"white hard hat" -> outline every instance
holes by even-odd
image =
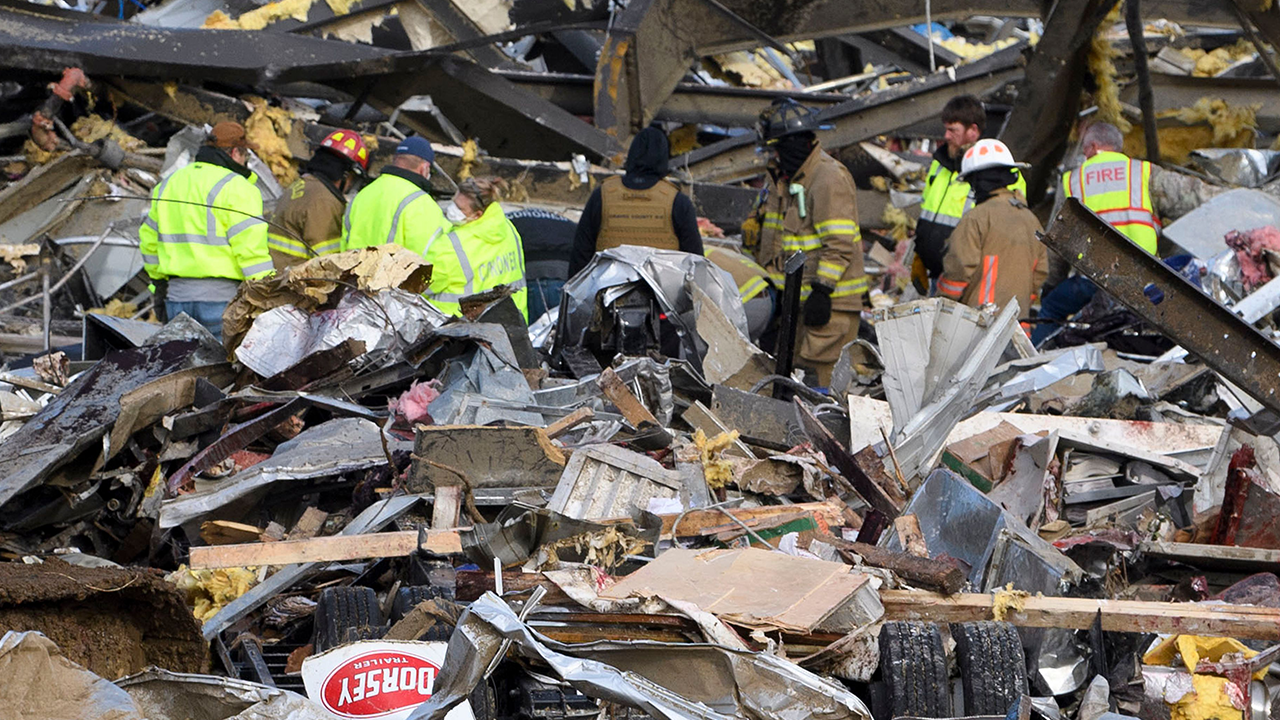
[[[961,167],[961,176],[974,172],[990,168],[1001,167],[1013,168],[1018,167],[1024,168],[1029,166],[1025,164],[1015,162],[1010,151],[1005,144],[998,140],[992,139],[982,139],[969,148],[963,156]]]

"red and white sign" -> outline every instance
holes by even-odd
[[[404,720],[417,706],[430,698],[437,684],[447,645],[443,642],[383,641],[363,641],[342,646],[308,658],[303,662],[302,674],[308,696],[319,703],[332,715],[343,720]],[[464,702],[446,715],[446,720],[474,720],[469,706]]]

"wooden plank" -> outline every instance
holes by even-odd
[[[659,425],[656,418],[630,391],[612,369],[606,368],[600,375],[597,382],[603,393],[618,409],[625,419],[635,428],[640,428],[642,424],[649,423],[655,426]]]
[[[575,427],[594,418],[594,411],[588,407],[582,407],[549,425],[545,428],[545,432],[548,438],[554,439],[564,434]]]
[[[208,545],[225,545],[237,543],[252,543],[261,539],[264,530],[255,526],[231,521],[216,520],[203,522],[200,529],[200,536]]]
[[[831,527],[838,527],[844,524],[843,513],[845,506],[838,502],[828,501],[819,503],[815,502],[736,509],[722,510],[694,510],[687,512],[681,519],[679,514],[667,514],[659,516],[663,523],[661,533],[664,537],[670,535],[676,519],[680,518],[678,529],[681,537],[692,537],[701,536],[706,530],[724,525],[729,522],[729,515],[747,523],[800,513],[811,513]]]
[[[191,548],[190,565],[192,569],[273,565],[288,565],[298,563],[327,562],[389,557],[408,556],[418,548],[418,530],[355,535],[343,535],[265,543],[255,543]],[[457,530],[429,531],[427,550],[441,554],[461,553],[461,545]]]
[[[1146,555],[1168,559],[1216,570],[1234,570],[1248,572],[1273,572],[1280,571],[1280,550],[1202,544],[1149,541],[1141,544],[1139,550]]]
[[[457,528],[463,501],[463,487],[459,485],[450,485],[448,486],[437,486],[434,496],[431,529],[437,531]]]
[[[959,567],[943,561],[888,550],[864,543],[850,542],[831,536],[817,536],[818,540],[836,548],[846,560],[852,562],[850,555],[857,555],[867,565],[889,569],[912,585],[926,589],[940,591],[948,595],[957,592],[965,583],[965,574]]]
[[[1280,642],[1280,609],[1252,606],[1110,600],[1032,596],[1021,599],[1021,609],[1011,608],[1003,619],[1017,626],[1074,629],[1089,629],[1100,611],[1103,631],[1180,634],[1257,639]],[[914,620],[928,622],[973,622],[993,619],[994,594],[960,594],[948,596],[922,591],[882,590],[880,594],[885,611],[884,620]]]
[[[561,588],[539,573],[528,573],[503,571],[504,592],[522,592],[538,587],[546,588],[547,593],[541,602],[548,605],[577,605]],[[458,570],[456,574],[456,597],[459,602],[470,602],[477,599],[486,592],[496,591],[494,571],[474,570]]]
[[[328,517],[328,513],[313,506],[308,506],[287,536],[289,540],[296,540],[312,538],[318,535]]]

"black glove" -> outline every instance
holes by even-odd
[[[831,297],[832,289],[822,285],[812,285],[811,293],[804,306],[804,324],[808,326],[823,326],[829,323],[831,317],[832,307]]]

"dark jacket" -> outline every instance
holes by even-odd
[[[625,187],[638,190],[649,189],[668,174],[669,147],[666,135],[656,128],[646,128],[637,135],[630,146],[622,180]],[[601,192],[598,187],[589,198],[577,226],[569,270],[570,278],[587,265],[595,253],[601,222],[602,203]],[[704,250],[697,224],[697,215],[691,200],[681,192],[672,204],[671,217],[681,251],[701,255]]]
[[[935,222],[925,219],[920,219],[917,224],[915,239],[915,251],[922,259],[931,277],[937,278],[942,272],[948,239],[954,229],[953,226]],[[961,157],[952,158],[945,143],[940,143],[931,158],[952,175],[959,173],[961,165]]]
[[[549,279],[565,281],[569,278],[569,260],[574,240],[576,227],[575,223],[559,214],[539,208],[526,208],[506,213],[507,217],[516,228],[521,238],[525,258],[526,280]]]

